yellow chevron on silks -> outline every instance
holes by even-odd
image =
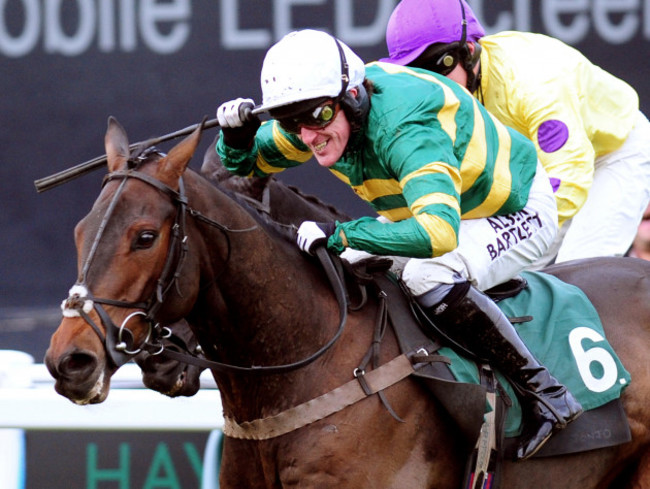
[[[303,163],[309,160],[313,155],[310,150],[301,150],[295,146],[279,128],[279,123],[276,121],[272,121],[272,130],[273,140],[278,150],[286,159]]]
[[[500,142],[496,159],[494,171],[494,181],[499,183],[493,183],[488,194],[483,203],[463,215],[463,219],[470,219],[484,217],[494,215],[503,205],[511,195],[512,177],[510,170],[511,146],[512,141],[509,133],[505,126],[499,125],[495,125],[499,135]]]

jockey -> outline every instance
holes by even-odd
[[[534,142],[539,159],[550,177],[556,197],[560,230],[554,244],[537,266],[547,264],[557,252],[556,262],[599,256],[622,256],[632,243],[639,223],[650,198],[650,123],[640,111],[638,95],[628,84],[594,65],[575,49],[557,40],[544,35],[520,32],[503,32],[488,36],[465,0],[402,0],[391,14],[386,33],[389,56],[382,61],[434,71],[458,82],[476,96],[492,114],[504,124],[517,130]]]
[[[385,63],[365,64],[350,48],[329,34],[313,30],[301,30],[287,35],[267,51],[261,73],[263,104],[250,115],[253,100],[240,98],[220,105],[216,113],[223,132],[215,147],[225,167],[239,175],[266,176],[308,161],[312,157],[346,183],[381,215],[378,219],[365,217],[345,222],[328,223],[304,222],[298,230],[298,245],[309,254],[321,243],[336,254],[348,249],[394,257],[400,277],[433,322],[452,339],[505,373],[524,394],[528,409],[519,457],[523,459],[535,453],[551,435],[583,412],[579,402],[534,357],[520,339],[514,327],[491,299],[481,292],[516,275],[547,250],[557,233],[557,211],[548,177],[538,161],[533,144],[517,132],[502,125],[459,85],[437,74],[415,71]],[[255,114],[268,112],[273,120],[262,124]]]

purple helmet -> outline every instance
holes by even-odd
[[[406,65],[419,57],[428,46],[437,43],[451,43],[461,41],[463,33],[463,7],[466,23],[465,41],[475,42],[486,34],[472,10],[465,0],[401,0],[392,13],[387,26],[386,35],[386,41],[390,57],[380,60],[401,65]]]

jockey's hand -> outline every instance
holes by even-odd
[[[301,250],[313,255],[317,246],[327,246],[327,240],[335,231],[336,226],[335,222],[319,223],[312,221],[304,221],[300,226],[297,233],[297,244]]]
[[[238,98],[221,104],[218,108],[216,114],[222,133],[226,145],[238,149],[246,149],[251,146],[258,128],[260,127],[261,123],[260,119],[251,112],[254,107],[254,101],[251,99]]]

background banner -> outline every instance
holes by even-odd
[[[103,139],[110,114],[121,122],[133,142],[172,132],[199,122],[205,115],[212,119],[219,103],[239,96],[250,97],[261,103],[259,74],[265,50],[287,32],[308,27],[328,30],[350,45],[367,62],[386,56],[385,27],[395,0],[0,0],[0,123],[0,195],[3,203],[0,215],[0,311],[58,307],[76,277],[76,255],[73,239],[74,224],[87,213],[100,188],[103,169],[38,195],[32,182],[104,153]],[[649,78],[650,0],[473,0],[471,4],[489,32],[513,29],[546,33],[559,38],[583,51],[592,61],[630,83],[640,93],[642,110],[650,112]],[[346,187],[313,162],[280,177],[357,216],[371,213]],[[206,146],[215,137],[216,129],[207,131],[191,166],[199,169]],[[172,143],[165,143],[160,149],[167,150]]]

